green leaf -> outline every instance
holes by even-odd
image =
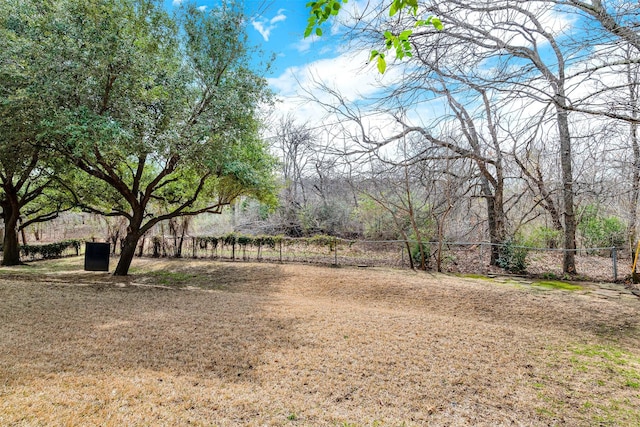
[[[412,30],[408,29],[401,32],[398,37],[399,39],[404,41],[408,40],[409,36],[412,34]]]
[[[390,6],[389,16],[394,16],[397,12],[397,8],[394,1],[394,3],[392,3],[391,8]]]
[[[322,32],[321,28],[317,27],[319,28],[316,28],[315,32],[317,36],[322,36]]]
[[[309,28],[308,26],[304,33],[304,38],[305,38],[311,35],[313,29],[314,28],[310,26]]]
[[[431,22],[432,25],[438,30],[442,30],[444,27],[441,20],[440,19],[436,17],[432,17]]]
[[[381,55],[378,56],[377,67],[380,74],[384,74],[384,73],[386,69],[386,62],[383,56]]]
[[[373,50],[371,53],[369,61],[371,61],[379,55],[379,52],[377,50]]]

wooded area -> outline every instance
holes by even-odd
[[[499,265],[506,245],[564,249],[563,273],[577,275],[575,253],[581,247],[619,247],[635,251],[640,191],[639,92],[639,4],[625,1],[525,0],[418,2],[415,12],[387,2],[370,2],[362,10],[342,8],[334,16],[345,35],[337,43],[350,50],[380,51],[380,40],[401,40],[402,56],[392,41],[376,96],[358,97],[342,93],[317,76],[315,88],[305,88],[307,100],[325,108],[323,119],[266,114],[274,98],[246,40],[242,8],[231,3],[206,11],[187,5],[171,16],[157,2],[146,0],[43,1],[0,2],[0,169],[2,217],[4,221],[3,265],[19,264],[18,234],[71,209],[125,219],[103,234],[112,240],[116,229],[122,252],[115,274],[126,276],[140,238],[158,233],[159,225],[188,228],[190,217],[204,213],[219,213],[230,204],[234,210],[233,232],[299,237],[322,234],[353,239],[398,239],[417,242],[412,250],[420,254],[416,267],[439,269],[442,250],[425,250],[424,242],[470,241],[491,243],[490,265]],[[423,25],[426,16],[437,17],[439,25]]]

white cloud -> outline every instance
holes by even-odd
[[[203,12],[207,10],[207,6],[199,6],[198,9],[199,10]]]
[[[296,43],[295,43],[294,47],[299,53],[303,53],[309,51],[311,48],[316,39],[316,38],[317,37],[314,35],[307,37],[300,40]]]
[[[254,29],[259,32],[265,41],[268,42],[270,37],[271,32],[276,28],[278,23],[286,20],[287,18],[285,14],[284,15],[285,9],[279,9],[275,17],[274,17],[269,20],[263,17],[255,18],[251,23]]]
[[[262,36],[265,41],[268,41],[269,39],[270,34],[271,30],[269,28],[265,27],[263,23],[255,20],[254,19],[251,23],[255,30],[259,32]]]
[[[279,9],[276,16],[270,20],[270,22],[272,25],[277,23],[285,21],[287,17],[284,15],[285,9]]]
[[[280,76],[269,79],[270,86],[276,93],[280,101],[277,107],[278,113],[284,115],[292,114],[301,123],[308,123],[318,126],[327,124],[327,114],[325,110],[319,103],[310,101],[307,92],[311,93],[321,102],[332,104],[336,101],[329,93],[322,92],[317,85],[321,82],[344,98],[347,103],[365,103],[367,98],[376,94],[379,90],[381,80],[392,82],[400,78],[393,69],[389,69],[384,75],[380,75],[373,64],[367,64],[370,52],[364,51],[358,52],[347,52],[335,58],[318,60],[308,64],[288,68]],[[376,121],[380,119],[372,116],[366,120]],[[328,122],[334,122],[336,118],[329,118]]]
[[[184,0],[173,0],[172,3],[173,6],[180,6]]]

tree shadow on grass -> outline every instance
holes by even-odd
[[[102,373],[121,370],[152,370],[173,375],[240,381],[250,380],[252,373],[263,361],[264,354],[289,345],[291,321],[285,322],[270,311],[277,298],[275,294],[284,274],[278,265],[215,263],[172,262],[163,268],[140,270],[125,279],[106,275],[83,275],[61,272],[36,280],[31,276],[0,278],[0,335],[5,337],[0,353],[0,367],[6,374],[6,383],[28,381],[29,377],[38,377],[65,372]]]

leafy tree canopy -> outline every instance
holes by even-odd
[[[37,137],[40,131],[40,123],[49,112],[43,96],[42,87],[43,78],[40,72],[47,57],[40,45],[40,28],[49,7],[47,2],[1,2],[0,7],[0,207],[0,217],[4,222],[3,265],[20,264],[17,235],[17,231],[31,224],[52,219],[61,211],[71,207],[70,200],[60,186],[59,178],[64,174],[64,164],[52,152],[37,145]]]

